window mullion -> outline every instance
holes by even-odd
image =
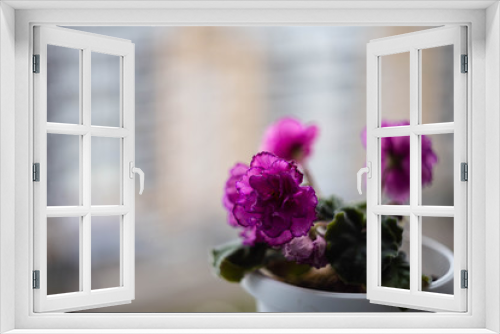
[[[420,204],[419,196],[420,192],[420,177],[421,173],[419,136],[412,131],[419,123],[419,83],[420,71],[418,50],[413,47],[410,51],[410,124],[411,130],[410,137],[410,209]],[[410,290],[413,294],[418,291],[418,284],[421,270],[419,264],[420,260],[419,248],[420,250],[419,225],[419,218],[411,211],[410,218]]]
[[[84,291],[84,240],[84,216],[80,216],[79,219],[79,291]],[[79,181],[79,205],[82,206],[84,205],[84,190],[83,192],[84,184],[84,170],[82,165],[84,160],[83,155],[84,149],[83,136],[79,135]],[[83,71],[84,59],[83,50],[80,50],[79,61],[79,124],[76,126],[84,128],[83,123]],[[49,130],[51,124],[47,124],[47,130]]]
[[[101,205],[97,206],[91,206],[90,211],[92,215],[101,216],[121,216],[129,213],[132,209],[130,206],[118,205]]]
[[[411,210],[409,205],[375,205],[372,210],[374,214],[381,215],[403,216],[407,216],[410,215]]]
[[[91,215],[89,211],[82,219],[82,224],[81,243],[80,247],[82,256],[80,276],[83,282],[83,291],[87,293],[91,292]],[[91,50],[87,48],[83,50],[82,83],[82,87],[81,91],[82,101],[82,122],[84,127],[91,127]],[[83,135],[82,160],[81,159],[83,173],[82,178],[83,204],[84,207],[90,208],[91,204],[91,134],[88,132]]]
[[[410,207],[412,212],[420,217],[454,217],[455,215],[455,210],[453,206],[418,206],[414,207]]]
[[[81,206],[51,206],[47,207],[46,212],[47,217],[82,217],[86,215],[89,211],[90,209],[89,207]]]
[[[377,128],[373,130],[374,135],[379,138],[405,136],[409,136],[412,132],[419,135],[427,135],[442,134],[455,133],[454,129],[455,127],[454,122],[447,122],[445,123],[421,124],[410,126],[405,126],[389,127]]]
[[[91,126],[88,130],[90,131],[92,135],[101,137],[122,138],[126,137],[130,134],[130,130],[129,129],[121,128],[105,127],[101,126]]]
[[[47,133],[57,134],[72,135],[85,135],[88,131],[89,133],[89,129],[87,126],[76,124],[56,123],[48,122],[46,126],[47,128]]]
[[[412,127],[412,131],[416,134],[421,135],[428,135],[443,134],[454,133],[454,122],[448,122],[444,123],[422,124]]]
[[[373,135],[379,138],[387,137],[391,137],[408,136],[412,130],[410,126],[398,126],[394,127],[379,127],[375,129],[373,129]]]

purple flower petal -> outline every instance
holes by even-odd
[[[236,188],[236,184],[242,177],[247,171],[249,167],[242,163],[237,163],[229,172],[230,176],[226,183],[225,188],[225,193],[223,199],[223,203],[228,212],[228,223],[232,226],[238,226],[237,222],[235,218],[232,213],[234,205],[239,197],[239,193]]]
[[[262,152],[253,157],[250,166],[243,175],[238,175],[238,182],[228,182],[232,187],[234,183],[234,188],[226,189],[225,205],[234,221],[230,219],[230,224],[235,224],[244,228],[242,235],[246,243],[261,242],[266,242],[272,246],[278,246],[288,242],[294,237],[305,235],[311,227],[316,217],[315,210],[317,203],[317,198],[312,187],[301,187],[302,176],[295,163],[287,161],[267,152]]]
[[[277,246],[282,245],[292,240],[293,236],[289,230],[284,230],[279,236],[275,237],[271,237],[268,235],[264,233],[262,233],[262,237],[265,242],[272,246]]]
[[[306,126],[296,119],[290,117],[286,117],[281,119],[267,129],[261,148],[261,150],[271,152],[286,160],[294,160],[300,163],[307,159],[312,154],[312,147],[318,135],[319,129],[316,125]]]
[[[328,262],[325,255],[326,246],[326,242],[323,237],[317,234],[316,239],[312,240],[308,235],[293,239],[282,248],[283,255],[290,261],[295,261],[302,264],[307,264],[319,268],[326,266]]]
[[[250,167],[258,167],[263,169],[267,169],[271,167],[273,163],[277,161],[279,158],[275,155],[269,152],[260,152],[253,157],[251,163],[250,162]]]

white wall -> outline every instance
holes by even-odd
[[[2,46],[0,50],[0,274],[0,334],[14,328],[14,244],[12,237],[14,230],[13,222],[15,218],[14,194],[9,191],[14,188],[15,152],[14,140],[15,134],[14,129],[15,125],[14,100],[15,90],[14,79],[15,59],[14,55],[15,45],[15,11],[9,6],[4,3],[0,3],[0,42]]]
[[[500,52],[500,20],[499,5],[496,3],[488,8],[486,14],[486,65],[487,71],[490,75],[486,75],[486,117],[487,121],[486,126],[486,155],[485,174],[487,175],[486,194],[486,217],[494,224],[486,224],[486,242],[488,249],[494,250],[486,254],[486,273],[485,277],[487,281],[488,290],[486,294],[486,327],[496,332],[500,332],[500,307],[499,303],[500,297],[500,275],[498,261],[500,261],[500,250],[498,242],[500,231],[498,222],[500,221],[500,208],[499,204],[500,198],[500,179],[498,169],[500,161],[500,153],[498,150],[500,140],[499,129],[500,116],[499,118],[500,99],[498,92],[499,88],[500,68],[498,61],[498,57]],[[498,265],[493,265],[492,261],[496,261]]]

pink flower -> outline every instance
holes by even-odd
[[[238,223],[236,219],[233,214],[233,209],[235,204],[239,197],[239,194],[236,188],[236,182],[241,180],[242,176],[248,171],[249,167],[245,164],[241,163],[238,163],[234,166],[233,166],[229,172],[230,176],[226,182],[225,188],[225,192],[223,198],[223,204],[226,209],[228,213],[228,222],[230,226],[243,228],[240,234],[243,240],[243,244],[248,245],[253,245],[257,242],[261,242],[261,239],[258,234],[255,227],[241,227]]]
[[[245,227],[248,240],[254,236],[273,246],[281,246],[296,237],[306,235],[312,226],[316,216],[315,209],[318,201],[313,188],[308,186],[301,186],[303,175],[299,172],[295,163],[287,161],[267,152],[262,152],[253,157],[250,167],[240,180],[235,183],[239,196],[233,208],[233,214],[239,225]]]
[[[410,190],[410,136],[403,136],[401,137],[386,137],[381,139],[382,189],[388,197],[397,202],[404,203],[408,201]],[[427,136],[423,135],[421,139],[422,163],[422,186],[431,185],[433,178],[433,169],[438,160],[437,156],[432,148],[432,142]],[[386,121],[382,121],[382,127],[402,126],[409,125],[409,121],[392,122]],[[366,127],[362,133],[362,139],[364,147],[366,148]]]
[[[301,264],[307,264],[319,269],[327,265],[328,261],[325,255],[326,246],[326,242],[323,237],[318,234],[313,241],[308,235],[296,238],[295,238],[285,245],[282,249],[283,254],[288,261],[295,261]]]
[[[316,125],[306,126],[296,119],[289,117],[285,117],[269,127],[265,133],[263,142],[260,150],[270,152],[286,160],[293,160],[300,163],[306,160],[312,154],[312,146],[318,134],[319,129]]]
[[[244,174],[248,171],[249,167],[245,164],[241,163],[238,163],[234,166],[233,166],[229,172],[230,176],[226,182],[224,195],[223,199],[223,203],[228,212],[228,223],[233,227],[239,226],[237,222],[232,213],[233,207],[237,200],[239,195],[236,188],[236,182],[240,180]]]

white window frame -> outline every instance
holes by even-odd
[[[33,269],[39,271],[39,288],[34,290],[34,312],[71,311],[128,303],[135,297],[135,180],[130,177],[129,169],[134,165],[135,155],[135,46],[131,41],[58,27],[42,26],[34,26],[34,54],[39,55],[39,73],[33,76],[34,92],[34,145],[33,149],[35,162],[40,164],[39,181],[33,184],[34,202],[34,246]],[[80,119],[79,124],[56,123],[47,121],[47,45],[53,45],[78,50],[80,61]],[[79,290],[75,292],[47,295],[47,217],[76,217],[79,221]],[[47,206],[47,134],[79,135],[80,178],[79,183],[80,202],[73,206]],[[92,221],[92,216],[119,216],[120,229],[120,277],[119,286],[92,290],[91,277],[91,258],[92,252],[91,229],[96,227]],[[119,60],[119,86],[120,95],[119,126],[113,127],[92,125],[91,114],[91,60],[93,52],[116,56]],[[91,159],[92,141],[96,136],[119,139],[120,173],[119,203],[115,205],[96,205],[91,203],[92,185]]]
[[[84,329],[86,333],[104,333],[114,329],[127,329],[127,333],[168,332],[204,332],[234,332],[239,328],[249,328],[256,332],[386,333],[500,333],[500,289],[499,285],[500,271],[500,205],[500,136],[499,131],[500,115],[500,13],[497,1],[300,1],[289,3],[282,1],[251,2],[247,1],[168,2],[130,1],[7,1],[0,4],[0,160],[0,332],[25,333],[52,332],[69,333]],[[381,314],[352,313],[348,314],[46,314],[33,314],[33,292],[31,288],[32,253],[32,184],[30,180],[32,149],[32,77],[30,72],[32,36],[32,28],[34,24],[79,25],[364,25],[427,25],[460,24],[468,26],[470,70],[469,80],[468,150],[470,158],[468,193],[469,198],[468,263],[469,273],[468,312],[424,314],[413,313]]]
[[[367,161],[371,169],[371,178],[367,178],[367,297],[371,302],[388,305],[408,307],[430,311],[440,310],[464,312],[467,308],[467,289],[461,289],[460,272],[467,269],[467,194],[468,182],[461,181],[460,173],[461,163],[467,163],[467,132],[466,128],[467,104],[467,79],[468,73],[462,73],[461,56],[467,54],[466,28],[457,24],[369,41],[367,48]],[[442,294],[422,291],[422,216],[453,218],[453,259],[454,271],[453,294]],[[453,46],[453,56],[449,60],[453,62],[453,122],[426,124],[422,124],[422,51],[448,45]],[[438,206],[422,205],[422,176],[421,135],[436,135],[453,133],[453,169],[449,172],[453,175],[454,203],[450,206]],[[409,217],[409,232],[410,286],[408,290],[385,287],[381,284],[381,215],[400,215]],[[382,127],[383,110],[381,110],[381,74],[384,70],[381,57],[403,53],[409,54],[409,67],[410,93],[409,109],[410,125],[404,126]],[[382,198],[381,141],[383,137],[408,136],[410,143],[410,193],[408,205],[383,205]]]

